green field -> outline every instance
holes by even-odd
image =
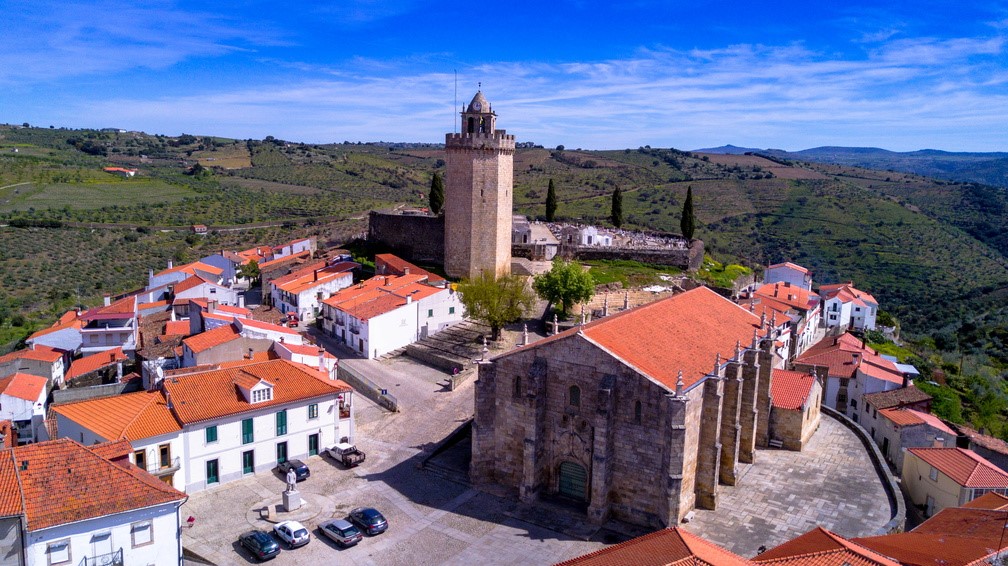
[[[90,180],[79,183],[70,183],[20,184],[0,189],[0,212],[34,209],[95,209],[104,207],[114,202],[117,206],[134,206],[146,203],[158,203],[175,202],[198,194],[189,187],[171,184],[157,179],[134,178],[118,180],[113,178],[106,181]],[[101,173],[109,178],[113,175]]]

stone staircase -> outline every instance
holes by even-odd
[[[455,368],[461,372],[471,367],[473,360],[479,359],[482,354],[483,343],[482,338],[490,335],[490,328],[485,325],[471,321],[463,321],[438,333],[406,346],[403,353],[408,356],[424,363],[444,370],[449,373],[454,373]]]

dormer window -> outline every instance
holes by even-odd
[[[253,404],[272,400],[273,396],[272,394],[273,384],[255,376],[243,372],[235,381],[235,382],[246,401]]]
[[[254,403],[268,401],[272,399],[272,387],[262,387],[251,390],[252,398],[251,402]]]

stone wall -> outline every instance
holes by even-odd
[[[590,260],[631,260],[650,264],[669,265],[690,271],[697,271],[702,265],[704,254],[704,244],[702,240],[693,240],[688,249],[650,249],[584,246],[563,246],[561,253],[566,257],[585,261]]]
[[[406,215],[386,212],[370,211],[369,218],[368,241],[379,246],[387,248],[390,252],[408,261],[415,263],[426,263],[440,265],[444,264],[445,220],[444,216]]]

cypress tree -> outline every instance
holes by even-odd
[[[620,188],[617,186],[612,195],[611,222],[617,228],[621,228],[623,221],[622,193]]]
[[[687,190],[687,194],[684,202],[680,224],[683,237],[689,240],[693,239],[695,228],[695,219],[693,206],[692,189],[690,184]]]
[[[431,213],[435,215],[439,214],[443,208],[445,199],[443,182],[439,173],[435,172],[432,178],[431,187],[429,195],[429,205]]]
[[[553,178],[549,178],[548,190],[546,198],[546,221],[550,222],[554,221],[557,208],[557,200],[555,191]]]

